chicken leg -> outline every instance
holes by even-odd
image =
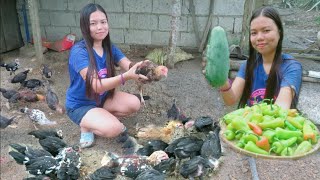
[[[144,107],[146,106],[145,101],[143,97],[143,90],[142,85],[139,85],[139,89],[140,99],[141,103],[145,106]]]

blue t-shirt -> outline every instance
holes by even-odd
[[[302,68],[301,63],[297,61],[291,56],[287,54],[282,54],[282,58],[283,62],[280,67],[280,78],[279,85],[280,83],[280,88],[285,87],[290,87],[294,90],[296,95],[299,94],[302,78]],[[247,103],[248,105],[252,105],[256,102],[258,102],[264,99],[264,97],[266,90],[266,84],[268,77],[263,67],[263,62],[262,57],[261,55],[257,57],[257,61],[258,63],[254,70],[254,74],[252,88],[250,98]],[[237,76],[238,77],[245,79],[246,63],[246,62],[241,65],[239,70]],[[276,97],[275,95],[274,100],[276,99],[279,92],[277,92]]]
[[[86,48],[84,40],[81,40],[73,46],[70,51],[69,60],[69,67],[70,85],[66,93],[66,101],[65,106],[70,109],[75,109],[85,105],[92,105],[97,106],[97,102],[93,99],[89,99],[86,95],[86,83],[80,74],[81,70],[89,66],[89,55]],[[98,68],[98,74],[100,78],[107,78],[106,57],[106,51],[101,58],[94,50],[94,56],[96,60],[97,70]],[[112,45],[112,53],[114,61],[117,65],[121,59],[125,57],[121,50],[114,45]],[[101,101],[107,95],[107,91],[99,95]]]

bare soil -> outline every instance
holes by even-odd
[[[173,99],[177,99],[177,104],[185,114],[193,119],[203,116],[210,116],[217,121],[225,114],[235,109],[235,107],[226,107],[223,102],[217,90],[209,86],[201,71],[201,54],[194,54],[195,59],[176,64],[175,68],[169,70],[168,78],[163,81],[146,86],[144,93],[152,98],[146,102],[146,106],[133,116],[123,119],[123,123],[134,133],[136,124],[150,124],[163,125],[166,121],[166,110],[172,105]],[[16,105],[9,110],[6,106],[7,100],[1,96],[1,115],[8,117],[17,116],[15,122],[16,128],[9,127],[0,130],[1,140],[0,151],[4,160],[0,165],[1,180],[15,180],[27,177],[24,166],[18,165],[8,156],[8,143],[23,143],[36,147],[40,147],[37,141],[26,134],[34,128],[29,118],[19,112],[20,108],[26,106],[41,109],[50,119],[58,122],[53,128],[61,129],[64,133],[64,138],[67,143],[72,144],[78,143],[80,131],[78,126],[71,122],[66,115],[61,115],[49,109],[44,102],[40,102]],[[320,155],[319,151],[308,156],[295,160],[271,160],[255,158],[259,179],[285,179],[300,180],[305,179],[312,180],[320,179]],[[285,36],[284,47],[306,49],[314,41],[320,25],[315,23],[314,18],[320,14],[315,11],[307,13],[303,10],[297,9],[285,9],[281,11],[285,24]],[[252,179],[252,173],[250,169],[248,156],[233,151],[227,144],[223,143],[224,154],[220,168],[210,177],[205,179]],[[54,69],[53,82],[53,89],[58,95],[63,105],[65,101],[65,93],[69,83],[68,68],[68,51],[58,53],[50,51],[44,54],[45,58],[44,62]],[[100,167],[100,162],[105,152],[109,151],[121,154],[121,145],[110,139],[96,137],[95,145],[91,148],[83,150],[81,154],[83,162],[82,177]],[[309,117],[314,120],[320,120],[320,100],[319,96],[320,84],[303,82],[300,98],[299,107]],[[33,48],[30,44],[17,50],[1,54],[3,61],[8,62],[18,58],[22,64],[18,72],[25,68],[33,68],[33,72],[29,73],[28,78],[36,78],[41,79],[40,70],[41,63],[35,59]],[[126,54],[132,61],[141,61],[150,49],[141,47],[124,50]],[[11,78],[8,72],[1,68],[1,87],[18,89],[19,85],[8,83]],[[304,70],[311,70],[320,71],[320,63],[315,61],[299,59],[303,64]],[[136,87],[133,82],[129,82],[121,89],[128,92],[137,93]],[[50,128],[52,127],[38,127],[42,128]]]

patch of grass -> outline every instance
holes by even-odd
[[[320,25],[320,17],[316,17],[315,19],[315,23],[319,25]]]

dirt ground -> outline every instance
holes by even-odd
[[[176,64],[175,68],[169,70],[168,78],[163,81],[145,87],[145,94],[152,97],[147,101],[146,106],[133,116],[123,119],[123,123],[133,132],[137,123],[142,124],[152,124],[163,125],[166,121],[166,110],[171,106],[174,98],[184,113],[193,119],[203,116],[210,116],[218,121],[224,114],[235,109],[235,107],[225,107],[217,89],[210,88],[201,72],[201,54],[195,54],[195,59]],[[60,115],[49,109],[45,103],[41,102],[22,104],[13,107],[9,110],[6,106],[7,100],[1,96],[1,115],[8,117],[17,116],[15,122],[16,128],[9,127],[0,131],[1,139],[0,151],[4,160],[0,165],[1,180],[15,180],[27,177],[24,166],[18,165],[8,156],[8,143],[22,143],[40,147],[36,140],[26,134],[34,128],[28,117],[19,112],[19,108],[26,106],[41,109],[50,119],[58,122],[53,128],[61,129],[64,133],[64,139],[68,144],[78,144],[80,132],[78,126],[72,123],[66,115]],[[274,179],[311,180],[320,179],[320,152],[318,151],[308,156],[295,160],[277,160],[255,159],[258,173],[260,180]],[[292,10],[281,10],[285,24],[285,36],[284,47],[303,49],[309,47],[310,43],[316,39],[316,34],[320,29],[320,25],[315,23],[314,19],[319,12],[306,12],[298,9]],[[224,151],[223,162],[217,172],[206,179],[252,179],[252,173],[250,169],[248,156],[237,153],[223,143]],[[58,95],[63,105],[65,101],[65,93],[69,83],[67,66],[68,56],[68,51],[59,53],[51,51],[44,54],[44,62],[54,69],[53,82],[53,89]],[[85,175],[100,167],[100,162],[106,150],[120,154],[121,145],[110,139],[97,137],[94,147],[82,151],[81,155],[84,167],[83,171]],[[319,95],[320,84],[303,82],[300,97],[299,107],[307,116],[315,121],[320,120],[320,99]],[[33,48],[30,44],[22,48],[1,55],[5,62],[18,58],[22,64],[18,72],[25,68],[33,68],[32,72],[28,74],[28,78],[41,78],[39,71],[40,63],[35,58]],[[140,47],[125,50],[126,56],[135,61],[143,60],[143,56],[151,49]],[[18,88],[18,85],[12,84],[7,81],[12,78],[8,72],[1,68],[1,87],[10,88]],[[311,70],[320,71],[320,63],[315,61],[299,59],[302,63],[305,70]],[[128,92],[137,93],[136,87],[132,82],[128,82],[121,89]]]

